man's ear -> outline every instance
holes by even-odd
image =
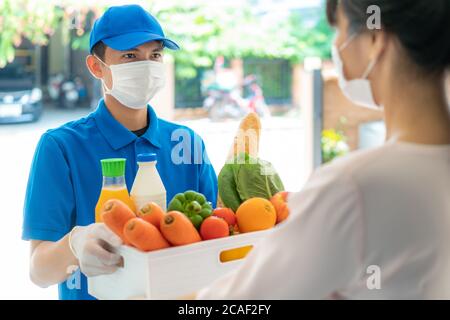
[[[97,79],[102,79],[103,77],[103,71],[99,61],[94,55],[88,55],[86,58],[86,65],[91,74]]]

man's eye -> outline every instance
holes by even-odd
[[[154,59],[160,59],[162,56],[162,54],[160,53],[154,53],[153,56]]]
[[[137,58],[136,57],[136,55],[132,53],[126,53],[128,54],[124,54],[123,57],[129,59]]]

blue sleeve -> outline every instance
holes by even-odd
[[[24,205],[23,229],[22,236],[23,240],[33,240],[56,241],[60,239],[71,230],[75,210],[73,186],[70,176],[70,169],[61,147],[54,138],[48,133],[44,133],[37,146],[31,166]]]
[[[199,192],[203,194],[208,200],[208,201],[212,202],[213,207],[215,208],[217,203],[218,185],[217,176],[207,154],[206,148],[203,141],[201,139],[203,156],[203,160],[200,166],[199,183]]]

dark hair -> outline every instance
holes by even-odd
[[[450,66],[450,0],[327,0],[327,15],[330,25],[336,25],[336,13],[338,4],[341,4],[344,12],[350,23],[349,27],[351,31],[356,32],[364,30],[366,28],[368,16],[367,11],[369,6],[374,5],[378,6],[381,11],[381,22],[383,30],[395,35],[413,62],[426,72],[441,72]]]
[[[106,49],[106,45],[101,41],[99,41],[92,47],[92,51],[91,53],[95,55],[103,61],[104,61]]]

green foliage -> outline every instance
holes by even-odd
[[[295,63],[301,63],[305,57],[313,55],[325,58],[330,56],[330,46],[333,32],[326,22],[324,11],[319,7],[315,22],[306,24],[299,12],[292,12],[287,19],[267,20],[267,17],[255,14],[250,6],[243,1],[237,5],[225,7],[218,5],[206,5],[201,1],[190,1],[172,0],[167,6],[156,13],[168,34],[181,44],[183,50],[175,53],[175,60],[177,64],[177,76],[181,78],[192,78],[196,76],[196,67],[211,67],[216,56],[223,55],[228,58],[243,58],[247,57],[260,58],[283,58]]]
[[[167,35],[179,43],[183,50],[173,53],[175,59],[177,78],[190,79],[197,77],[197,68],[210,68],[217,56],[222,55],[228,58],[243,58],[247,57],[266,58],[280,58],[295,62],[302,62],[305,56],[328,57],[332,33],[325,20],[323,9],[317,9],[318,22],[307,24],[299,13],[294,12],[287,18],[269,20],[267,16],[256,14],[248,1],[233,2],[230,4],[218,3],[202,0],[149,0],[146,8],[159,19]],[[13,60],[15,47],[23,36],[27,38],[34,44],[47,44],[48,37],[59,24],[64,28],[72,28],[71,44],[74,49],[88,49],[90,26],[95,18],[101,15],[106,8],[97,4],[86,4],[86,2],[65,1],[63,9],[46,0],[0,0],[0,31],[0,67]],[[74,18],[73,13],[75,7],[79,24],[74,29],[70,24]]]
[[[182,50],[174,54],[177,67],[177,78],[195,78],[197,67],[210,68],[216,56],[222,55],[228,58],[242,58],[251,57],[256,58],[285,59],[295,63],[301,63],[306,56],[318,56],[327,59],[330,55],[330,47],[333,33],[326,21],[323,8],[318,8],[315,19],[311,22],[306,23],[299,12],[292,12],[287,19],[269,20],[264,16],[255,14],[249,4],[243,1],[236,5],[225,7],[218,5],[205,5],[204,1],[191,1],[173,0],[166,3],[166,7],[155,12],[168,34],[181,44]]]
[[[326,20],[323,8],[318,15],[318,21],[311,25],[302,19],[302,15],[298,12],[291,13],[286,29],[289,35],[289,40],[283,43],[283,51],[286,55],[285,58],[293,62],[300,63],[307,57],[315,56],[324,59],[330,58],[331,54],[331,45],[334,33]]]
[[[63,13],[49,1],[43,0],[36,0],[32,1],[26,0],[2,0],[0,3],[0,68],[13,61],[15,54],[15,48],[19,46],[24,38],[29,39],[33,44],[44,45],[48,42],[48,35],[52,34],[58,23]]]

